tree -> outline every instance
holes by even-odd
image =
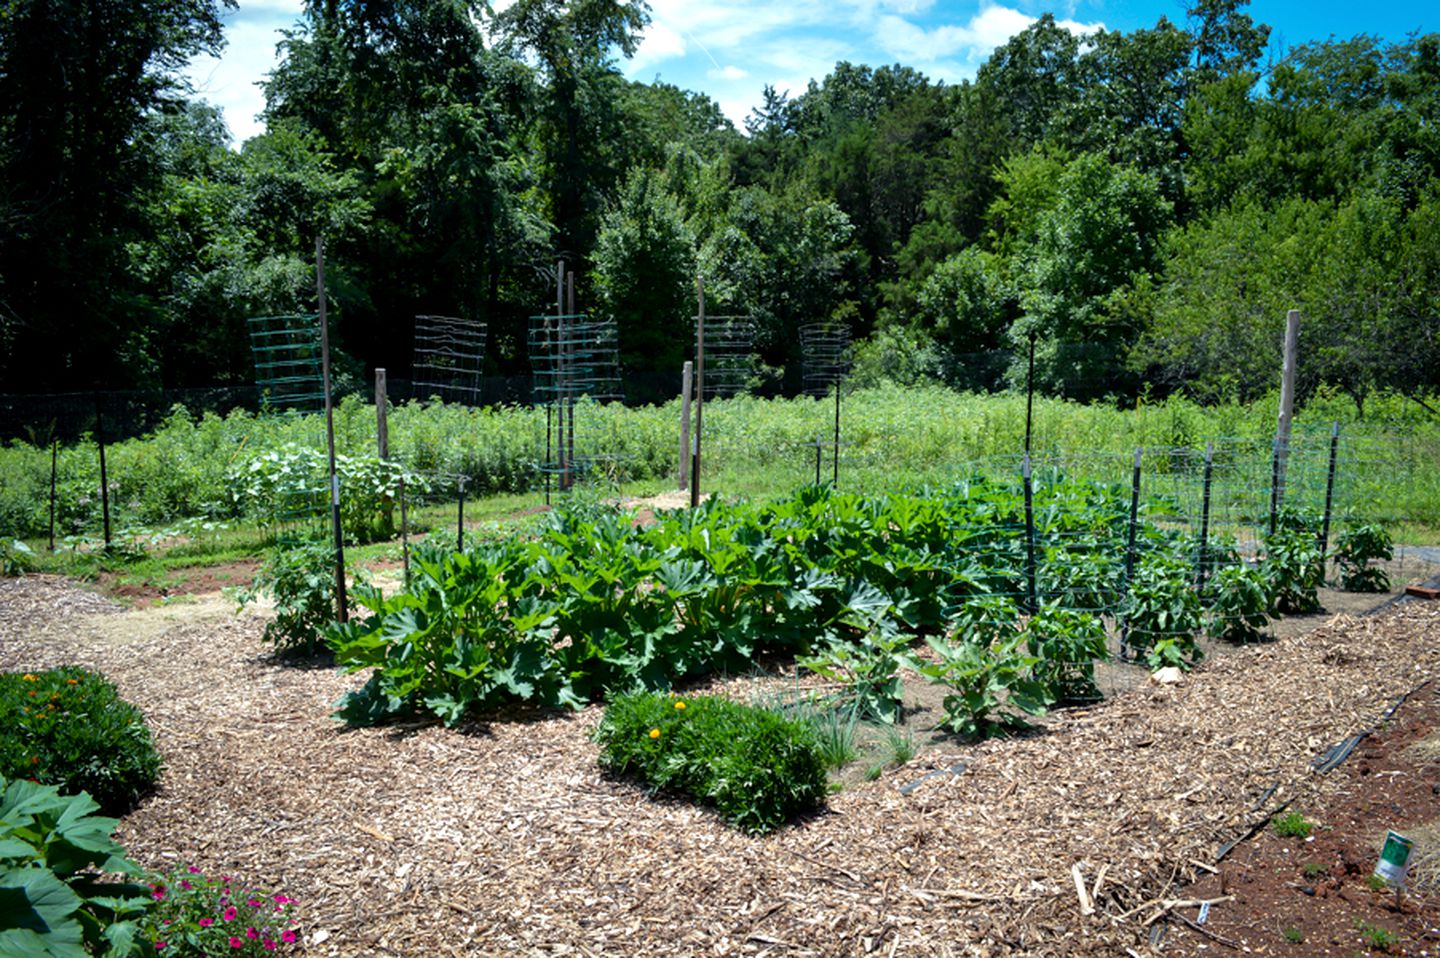
[[[197,52],[217,52],[221,44],[220,8],[232,0],[138,0],[5,0],[0,9],[0,178],[5,196],[0,235],[0,325],[12,389],[53,389],[153,380],[160,374],[151,361],[145,326],[155,307],[139,290],[130,270],[129,243],[137,237],[144,191],[157,174],[154,159],[138,137],[146,114],[167,104],[180,88],[179,71]]]

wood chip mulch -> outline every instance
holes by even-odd
[[[589,735],[601,711],[501,719],[456,730],[437,728],[346,730],[328,716],[332,702],[364,677],[277,665],[264,658],[258,615],[126,630],[126,641],[95,641],[94,616],[122,619],[152,610],[115,613],[73,587],[33,576],[0,590],[0,668],[17,671],[77,663],[105,672],[148,716],[167,764],[160,789],[122,822],[119,837],[140,862],[156,868],[185,863],[228,873],[298,898],[308,956],[431,955],[1149,955],[1149,927],[1226,842],[1243,834],[1269,809],[1319,786],[1310,759],[1353,732],[1373,726],[1386,705],[1440,673],[1440,606],[1412,601],[1364,618],[1338,617],[1313,632],[1219,657],[1176,686],[1143,685],[1089,710],[1063,712],[1030,737],[931,748],[905,767],[832,796],[827,812],[763,839],[736,834],[707,812],[601,775]],[[731,692],[743,681],[713,684]]]

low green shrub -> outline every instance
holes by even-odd
[[[114,685],[100,675],[77,667],[65,667],[38,673],[0,673],[0,775],[53,785],[68,793],[88,792],[105,812],[116,814],[125,812],[155,785],[162,763],[142,714],[136,707],[121,699]]]
[[[111,836],[118,824],[116,819],[97,816],[98,807],[88,794],[62,795],[55,787],[22,780],[9,781],[0,773],[0,955],[32,958],[85,958],[86,954],[118,958],[153,953],[143,946],[137,925],[150,900],[150,890],[137,882],[102,881],[103,874],[137,877],[143,874]]]
[[[946,686],[952,691],[942,701],[943,717],[939,726],[957,734],[987,737],[1027,725],[1018,713],[1036,715],[1045,713],[1045,690],[1032,674],[1037,660],[1023,651],[1024,635],[1012,630],[1008,635],[996,633],[980,638],[980,633],[972,632],[962,641],[949,641],[933,636],[927,637],[927,642],[936,655],[936,662],[917,658],[911,664],[919,673],[934,683]]]
[[[151,944],[162,958],[223,955],[238,958],[279,954],[298,941],[299,931],[291,913],[294,900],[286,895],[249,887],[228,876],[209,877],[193,865],[165,876],[154,876],[148,886],[151,904],[140,926],[142,940]]]
[[[714,807],[726,822],[744,831],[759,834],[776,830],[795,815],[818,808],[827,792],[825,764],[813,732],[805,723],[788,720],[768,711],[717,697],[683,698],[655,693],[633,693],[613,698],[594,736],[601,747],[599,763],[611,772],[636,775],[653,790],[684,794]]]
[[[1377,593],[1389,592],[1390,578],[1383,569],[1370,565],[1372,561],[1393,559],[1393,544],[1390,536],[1383,526],[1376,524],[1362,524],[1348,527],[1337,537],[1332,556],[1336,561],[1341,575],[1341,588],[1348,592]]]
[[[1039,610],[1026,621],[1024,632],[1029,654],[1037,659],[1032,673],[1043,689],[1045,698],[1051,703],[1095,700],[1101,697],[1095,678],[1095,662],[1109,659],[1106,628],[1099,615],[1089,611],[1064,609],[1056,602],[1043,602]]]
[[[34,568],[35,560],[34,551],[23,541],[0,535],[0,576],[15,577],[25,574]]]

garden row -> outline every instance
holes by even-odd
[[[369,613],[328,629],[326,637],[339,663],[353,671],[374,670],[366,685],[342,701],[339,716],[366,725],[404,713],[431,714],[452,725],[471,712],[512,702],[571,707],[631,689],[664,690],[692,676],[749,669],[761,656],[786,656],[841,683],[855,708],[887,722],[899,714],[902,666],[947,687],[943,725],[955,732],[986,734],[1058,701],[1095,697],[1094,663],[1107,657],[1110,637],[1118,633],[1123,651],[1156,666],[1195,662],[1201,629],[1228,640],[1255,639],[1272,616],[1313,610],[1324,566],[1316,528],[1303,517],[1286,510],[1259,557],[1245,558],[1224,542],[1199,543],[1190,535],[1129,515],[1129,490],[1057,477],[1034,487],[1030,524],[1022,487],[978,478],[924,494],[857,495],[812,486],[768,505],[713,500],[696,509],[662,513],[643,528],[612,509],[581,505],[551,512],[533,534],[454,551],[432,544],[416,553],[408,590],[392,596],[361,587],[356,600]],[[1364,526],[1340,536],[1338,552],[1355,585],[1381,586],[1366,561],[1389,553],[1383,531]],[[281,641],[309,641],[305,623],[290,619],[271,635]],[[324,582],[325,549],[318,549],[312,586]],[[294,596],[280,595],[282,608],[298,608]],[[930,651],[916,654],[920,636]]]
[[[107,451],[109,505],[116,531],[156,530],[187,521],[270,520],[288,510],[325,505],[324,424],[318,416],[192,415],[179,407],[153,434],[109,446]],[[1036,460],[1068,458],[1070,472],[1117,479],[1125,470],[1083,456],[1128,457],[1138,447],[1169,452],[1147,457],[1147,474],[1200,470],[1200,453],[1214,440],[1217,484],[1236,496],[1265,495],[1274,404],[1203,407],[1175,397],[1131,410],[1037,398],[1032,433]],[[1013,472],[1026,435],[1026,404],[1020,395],[968,396],[937,387],[867,389],[846,397],[842,433],[842,481],[849,488],[890,488],[898,475],[909,481],[941,481],[962,465],[996,461],[1001,472]],[[1440,525],[1440,481],[1428,467],[1440,449],[1440,435],[1419,407],[1399,397],[1372,397],[1368,420],[1358,423],[1348,402],[1321,393],[1298,416],[1290,482],[1324,486],[1325,454],[1331,420],[1343,422],[1337,506],[1385,510],[1386,517]],[[533,406],[478,409],[412,402],[389,412],[390,455],[403,466],[412,496],[451,495],[462,476],[470,496],[533,490],[544,484],[545,410]],[[706,489],[774,495],[814,479],[817,450],[830,466],[833,407],[812,398],[764,400],[744,396],[707,403],[705,408]],[[579,458],[606,462],[605,481],[656,480],[675,475],[679,416],[678,405],[635,408],[586,404],[577,415]],[[385,535],[394,524],[393,500],[401,465],[381,465],[375,457],[375,407],[349,397],[335,411],[343,502],[356,501],[347,509],[347,534],[359,540]],[[52,449],[43,443],[12,442],[0,447],[0,536],[33,540],[47,536],[52,475]],[[55,523],[58,537],[99,538],[102,504],[98,449],[92,441],[55,451]],[[1264,513],[1260,501],[1245,507],[1251,514]]]

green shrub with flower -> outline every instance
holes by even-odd
[[[282,953],[299,941],[299,931],[292,913],[293,899],[285,895],[248,887],[228,875],[208,876],[193,865],[152,881],[149,886],[152,902],[140,926],[140,932],[162,958],[184,958],[188,956],[261,956]]]
[[[67,793],[88,792],[106,813],[117,814],[128,810],[155,785],[162,764],[141,711],[121,698],[115,686],[101,675],[75,666],[33,673],[0,673],[0,775],[55,786]]]
[[[748,833],[771,833],[794,816],[818,808],[827,792],[826,767],[819,742],[809,724],[790,720],[769,711],[717,697],[684,698],[657,693],[635,693],[614,697],[594,735],[601,748],[599,764],[617,774],[635,774],[653,790],[683,794],[714,807],[726,822]]]

